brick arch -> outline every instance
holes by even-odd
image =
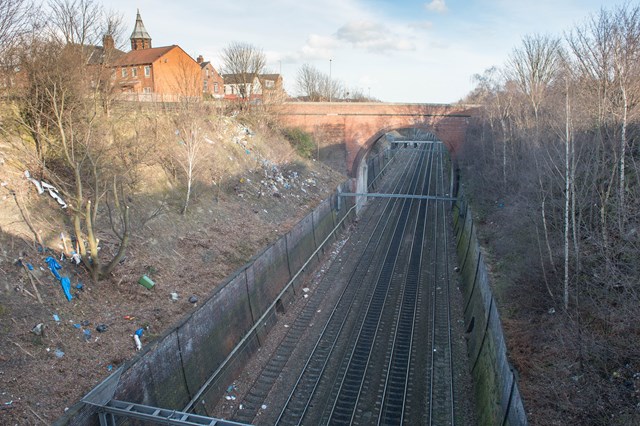
[[[478,108],[474,106],[437,104],[360,103],[350,103],[346,102],[322,103],[293,102],[281,105],[278,110],[282,124],[288,127],[298,127],[317,136],[321,133],[325,143],[343,144],[346,152],[344,170],[349,176],[354,177],[360,160],[382,134],[390,130],[410,127],[427,129],[435,134],[446,144],[454,156],[463,145],[469,119],[477,114]]]

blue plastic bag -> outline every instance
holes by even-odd
[[[62,277],[60,280],[61,285],[64,293],[68,301],[71,301],[73,297],[70,292],[71,285],[68,277]]]
[[[61,276],[59,275],[58,270],[61,269],[61,265],[58,263],[56,259],[51,256],[50,256],[45,259],[45,262],[48,264],[49,268],[53,274],[56,278],[56,279],[61,280]]]

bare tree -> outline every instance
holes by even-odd
[[[323,100],[323,97],[321,91],[321,82],[324,77],[316,68],[308,64],[303,64],[299,70],[297,75],[296,84],[297,92],[308,101],[317,102]]]
[[[222,59],[223,63],[222,68],[224,73],[233,76],[234,82],[238,88],[238,94],[245,101],[250,100],[255,93],[256,89],[253,84],[258,81],[258,77],[263,71],[266,65],[266,58],[262,50],[248,43],[234,42],[222,50]]]
[[[201,75],[201,69],[197,62],[187,55],[183,55],[178,60],[176,67],[176,71],[170,84],[174,92],[179,97],[179,101],[183,104],[183,107],[187,107],[191,104],[199,104],[202,99],[203,81]]]
[[[345,95],[345,90],[343,86],[339,81],[332,79],[326,74],[323,73],[316,68],[308,64],[305,64],[299,69],[296,81],[297,89],[299,95],[312,102],[316,102],[327,101],[331,99],[342,99]]]
[[[32,27],[35,16],[36,8],[35,3],[31,0],[0,0],[0,57],[16,43],[25,33],[29,32]]]
[[[203,112],[196,113],[192,110],[186,110],[175,119],[176,131],[176,135],[178,139],[178,147],[176,159],[185,176],[186,184],[185,200],[181,209],[181,214],[186,214],[192,196],[193,186],[198,174],[199,167],[206,155],[207,141],[207,136],[199,117]]]
[[[509,59],[507,72],[512,79],[517,82],[522,92],[526,94],[529,99],[533,109],[536,122],[538,122],[540,107],[545,95],[558,70],[560,56],[560,39],[546,36],[535,35],[533,36],[525,36],[522,41],[522,47],[514,49]]]
[[[50,12],[49,22],[51,26],[52,35],[55,37],[62,37],[62,40],[68,44],[83,45],[96,43],[101,38],[100,29],[100,23],[103,13],[103,9],[101,5],[93,0],[50,0],[49,4]]]
[[[113,148],[109,128],[101,121],[87,76],[86,56],[76,46],[53,40],[35,39],[33,47],[25,52],[23,62],[28,84],[20,101],[20,123],[30,136],[22,133],[27,148],[33,143],[40,168],[38,174],[56,184],[68,202],[73,230],[78,244],[77,248],[83,263],[94,280],[100,280],[108,276],[125,254],[129,239],[129,209],[122,202],[122,181],[125,177],[114,158],[108,154]],[[110,214],[110,221],[114,235],[119,241],[117,250],[110,259],[105,259],[106,253],[99,250],[99,240],[96,227],[99,205],[106,201]]]
[[[618,182],[619,186],[618,193],[619,202],[618,211],[620,232],[625,233],[626,211],[627,207],[625,197],[626,189],[626,163],[628,139],[627,132],[629,121],[630,108],[636,104],[638,92],[638,80],[640,76],[640,69],[638,62],[640,55],[640,7],[623,6],[616,11],[614,18],[613,37],[613,67],[617,84],[620,114],[619,158],[618,165]]]

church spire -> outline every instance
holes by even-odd
[[[145,28],[140,15],[139,9],[138,8],[135,26],[130,38],[131,42],[131,50],[137,50],[151,48],[151,38],[149,34]]]

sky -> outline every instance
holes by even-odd
[[[101,0],[104,8],[123,15],[125,51],[130,48],[128,39],[135,23],[136,10],[140,11],[144,24],[152,39],[153,47],[177,44],[194,58],[201,54],[218,69],[221,65],[220,52],[232,42],[248,43],[263,51],[267,59],[267,71],[282,74],[287,92],[296,96],[296,78],[302,65],[309,64],[347,87],[384,102],[449,103],[458,101],[474,88],[472,76],[492,66],[502,66],[514,48],[519,47],[523,36],[537,34],[561,36],[605,7],[616,6],[615,0],[305,0],[135,0]]]

